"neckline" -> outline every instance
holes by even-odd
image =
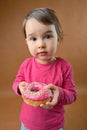
[[[35,57],[34,58],[35,65],[36,64],[39,66],[50,66],[57,62],[59,58],[57,57],[55,57],[55,61],[50,63],[45,64],[39,63]]]

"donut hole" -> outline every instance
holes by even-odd
[[[34,92],[38,92],[39,90],[39,88],[37,87],[34,87],[30,88],[30,91]]]

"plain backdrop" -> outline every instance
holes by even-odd
[[[57,56],[61,56],[61,57],[66,59],[67,60],[73,65],[74,77],[77,86],[84,86],[84,88],[87,84],[87,1],[85,0],[53,0],[55,1],[47,0],[36,0],[38,1],[30,0],[2,0],[4,1],[0,1],[0,80],[1,88],[7,88],[11,87],[11,85],[14,79],[18,69],[23,60],[27,57],[30,57],[25,41],[22,28],[22,23],[25,16],[29,11],[35,8],[44,7],[46,7],[54,9],[59,19],[60,20],[64,35],[63,40],[57,52]]]
[[[52,8],[56,13],[60,21],[63,31],[64,35],[63,40],[57,51],[56,56],[59,56],[67,60],[72,64],[73,68],[74,79],[76,84],[78,93],[77,100],[75,103],[66,108],[65,125],[66,130],[83,130],[87,129],[87,120],[86,116],[87,110],[86,100],[87,96],[87,0],[0,0],[0,97],[2,105],[0,106],[1,114],[0,119],[1,117],[0,124],[1,122],[0,129],[3,130],[7,130],[5,129],[12,130],[19,130],[19,124],[18,120],[21,103],[19,98],[14,94],[16,96],[13,96],[12,86],[13,80],[14,80],[17,73],[19,67],[25,58],[30,57],[24,37],[22,27],[22,23],[25,16],[28,12],[35,8],[44,7]]]

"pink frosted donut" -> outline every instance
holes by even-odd
[[[51,90],[49,90],[45,88],[46,84],[37,82],[31,82],[33,83],[29,83],[27,86],[23,87],[23,92],[22,96],[24,100],[27,104],[29,104],[33,106],[40,106],[40,104],[45,104],[46,102],[51,100],[52,98],[52,94]]]

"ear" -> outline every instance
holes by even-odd
[[[58,46],[60,44],[62,39],[59,37],[58,38]]]
[[[27,43],[28,45],[27,41],[27,37],[25,40],[26,45]]]
[[[58,46],[60,42],[60,38],[58,36],[57,42],[57,46]]]

